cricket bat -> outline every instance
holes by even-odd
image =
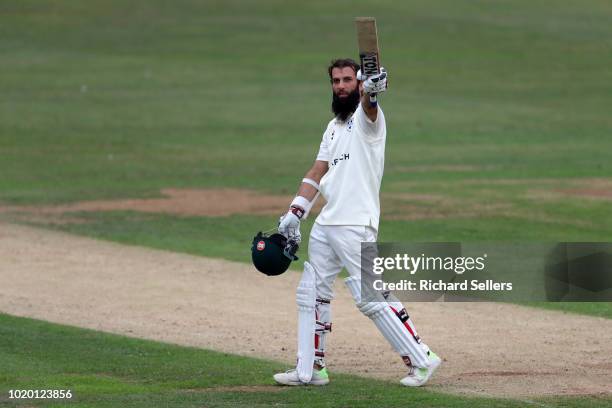
[[[378,42],[376,22],[375,17],[356,17],[355,20],[361,69],[362,74],[369,77],[380,73],[380,62]],[[370,95],[370,102],[372,106],[376,106],[377,102],[376,95]]]

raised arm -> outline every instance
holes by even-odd
[[[361,71],[358,72],[357,79],[361,81],[360,86],[361,95],[360,102],[367,116],[372,122],[376,122],[378,111],[378,105],[375,101],[373,104],[370,100],[370,95],[377,95],[387,90],[387,71],[382,67],[380,74],[366,78],[362,76]]]

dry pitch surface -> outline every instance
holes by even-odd
[[[276,278],[268,278],[254,271],[249,265],[123,245],[0,222],[0,312],[139,337],[283,361],[290,367],[295,358],[295,317],[294,292],[299,273],[288,273]],[[512,397],[554,395],[612,394],[612,320],[496,303],[414,303],[407,307],[425,341],[445,360],[430,387],[444,392]],[[397,381],[404,373],[403,365],[369,320],[358,312],[347,290],[339,279],[333,304],[333,330],[329,342],[328,362],[331,372],[345,372]]]

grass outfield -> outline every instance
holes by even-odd
[[[377,14],[383,59],[390,73],[390,90],[381,99],[389,123],[384,193],[442,194],[461,210],[477,209],[467,220],[450,211],[440,219],[425,218],[416,222],[382,225],[381,236],[412,240],[423,235],[441,239],[510,239],[609,240],[612,233],[609,201],[550,195],[555,189],[574,188],[572,178],[611,178],[612,82],[608,44],[612,37],[612,3],[595,0],[568,2],[511,0],[502,3],[485,1],[378,2],[374,13],[370,1],[353,2],[349,13],[343,3],[315,1],[289,7],[280,1],[166,2],[155,0],[127,2],[92,0],[83,5],[67,0],[46,1],[5,0],[0,7],[0,175],[0,201],[16,204],[56,203],[90,199],[158,196],[162,187],[242,187],[289,195],[313,160],[325,124],[329,118],[329,90],[325,68],[331,57],[356,54],[352,15]],[[227,240],[244,225],[239,217],[223,219],[214,233]],[[482,211],[482,205],[512,210]],[[234,240],[234,253],[243,244]]]
[[[66,0],[47,1],[5,0],[1,6],[0,101],[0,200],[11,203],[53,203],[98,198],[155,196],[166,187],[245,187],[280,193],[290,193],[314,158],[323,128],[329,119],[330,92],[325,70],[331,57],[356,54],[352,15],[373,14],[371,1],[353,2],[349,13],[345,4],[315,1],[289,7],[278,1],[230,1],[216,2],[143,0],[130,2],[91,0],[85,5]],[[459,200],[514,203],[520,211],[545,212],[571,232],[569,220],[598,221],[591,224],[594,237],[612,229],[606,203],[567,198],[556,203],[523,195],[530,187],[538,188],[544,179],[600,178],[612,176],[610,159],[612,122],[608,107],[612,105],[611,56],[607,46],[612,37],[612,4],[601,1],[566,2],[513,0],[504,2],[446,0],[434,2],[378,2],[375,9],[379,24],[383,59],[391,78],[389,92],[381,98],[389,126],[384,192],[446,192]],[[496,184],[499,179],[522,179],[526,185]],[[473,221],[474,235],[488,224],[487,219]],[[473,185],[475,179],[489,184]]]
[[[612,400],[599,398],[551,398],[532,400],[511,400],[452,396],[421,389],[408,389],[398,384],[332,373],[332,382],[329,386],[288,388],[274,386],[270,375],[286,368],[280,364],[261,360],[125,337],[0,314],[0,406],[135,407],[225,407],[232,406],[264,407],[271,406],[324,407],[340,406],[363,407],[379,406],[394,407],[410,405],[429,407],[523,407],[527,406],[548,407],[581,407],[608,406]],[[8,400],[9,389],[70,389],[74,397],[71,401],[27,400]]]
[[[390,74],[390,90],[380,99],[389,125],[383,193],[441,194],[447,206],[437,216],[409,220],[382,220],[380,240],[523,240],[611,241],[610,201],[555,193],[561,189],[594,189],[593,185],[574,185],[574,179],[611,179],[612,119],[608,108],[612,105],[612,3],[599,0],[569,1],[379,1],[331,2],[232,1],[92,0],[83,3],[67,0],[2,0],[0,12],[0,204],[51,204],[96,199],[158,196],[161,188],[237,187],[290,195],[314,158],[329,112],[330,92],[325,69],[331,57],[357,54],[352,16],[377,15],[383,62]],[[4,316],[0,318],[0,406],[14,404],[6,399],[8,388],[72,387],[77,398],[68,406],[248,406],[291,405],[402,406],[526,406],[528,402],[451,397],[425,390],[407,390],[390,383],[335,375],[332,387],[290,390],[271,388],[270,374],[285,367],[274,363],[130,339]],[[58,226],[71,232],[129,243],[248,262],[251,235],[276,223],[274,217],[183,217],[114,212],[83,215],[88,222]],[[612,304],[554,304],[545,306],[612,318]],[[575,398],[537,401],[550,406],[606,406],[611,401]],[[22,406],[45,405],[44,401],[26,401]],[[256,391],[231,387],[261,385]],[[415,202],[418,211],[432,204]]]

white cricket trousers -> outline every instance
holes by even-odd
[[[310,234],[308,254],[310,263],[315,270],[316,280],[316,297],[331,300],[333,296],[333,283],[344,266],[351,277],[361,277],[361,242],[375,242],[377,238],[377,231],[370,226],[321,225],[315,222]]]
[[[315,348],[315,363],[324,367],[325,345],[325,336],[331,329],[331,316],[330,301],[333,297],[333,283],[344,266],[351,277],[361,279],[361,242],[375,242],[377,237],[377,231],[368,226],[337,226],[321,225],[315,222],[310,234],[309,249],[309,262],[314,269],[316,278],[316,324],[314,344]],[[361,312],[372,319],[385,338],[400,355],[407,366],[425,367],[429,366],[429,347],[422,342],[413,323],[402,304],[394,296],[387,294],[386,302],[366,302],[356,304]],[[359,294],[359,285],[355,290]],[[350,290],[354,292],[355,288]]]

